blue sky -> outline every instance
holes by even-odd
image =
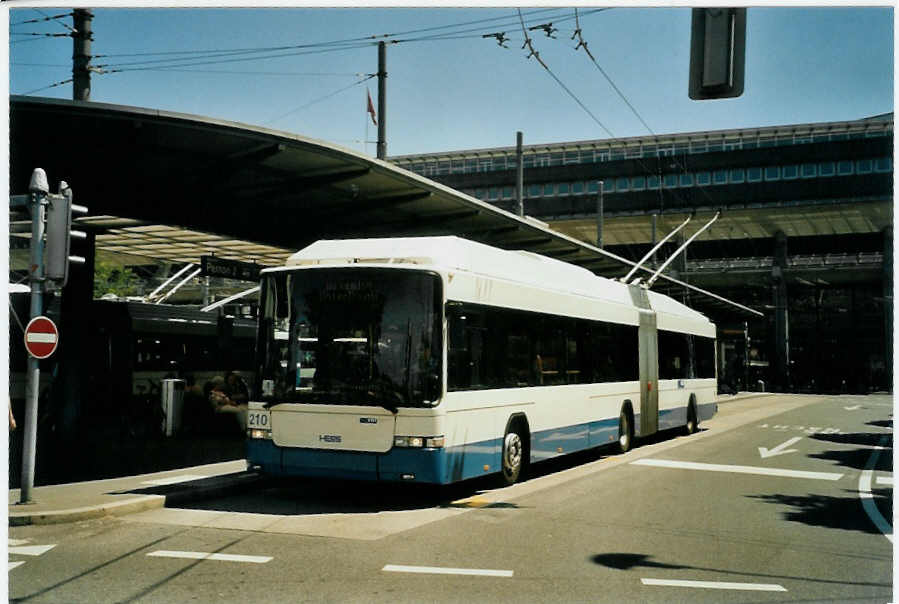
[[[93,75],[91,100],[204,115],[288,131],[374,154],[376,146],[362,142],[377,135],[365,112],[366,87],[377,104],[377,80],[354,84],[377,69],[377,48],[367,39],[338,51],[322,47],[271,52],[291,56],[249,61],[244,53],[208,58],[201,53],[156,55],[145,54],[305,45],[391,34],[388,41],[445,35],[452,39],[402,42],[388,45],[388,155],[515,145],[515,131],[523,130],[525,144],[646,135],[647,129],[582,50],[575,52],[573,8],[549,7],[521,9],[528,28],[551,21],[558,31],[554,40],[537,30],[529,32],[535,48],[556,77],[588,108],[593,118],[521,47],[524,39],[516,7],[494,8],[374,8],[165,9],[95,8],[93,54],[95,64],[145,70]],[[738,100],[693,101],[687,96],[690,32],[690,8],[616,8],[600,11],[586,5],[578,10],[582,35],[599,64],[656,134],[854,119],[893,111],[893,7],[807,7],[749,8],[745,92]],[[32,8],[9,8],[9,92],[18,95],[70,78],[72,42],[67,38],[29,39],[19,33],[66,33],[60,22],[17,24],[43,15]],[[71,84],[32,93],[36,96],[71,98]],[[506,49],[482,34],[505,32],[510,39]],[[37,8],[47,16],[71,11],[42,4]],[[177,57],[184,59],[179,67],[159,69],[172,63],[147,63]],[[228,60],[214,64],[184,65]]]

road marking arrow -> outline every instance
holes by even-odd
[[[770,450],[764,447],[758,447],[759,453],[762,459],[789,453],[796,452],[799,450],[793,449],[785,449],[802,439],[799,437],[795,437],[771,449]]]
[[[853,406],[844,407],[845,410],[852,411],[857,410],[861,408],[861,406],[862,405],[858,404]]]

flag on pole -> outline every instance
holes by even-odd
[[[367,107],[367,111],[371,116],[372,121],[374,125],[377,125],[376,114],[375,109],[372,102],[371,96],[368,90]]]

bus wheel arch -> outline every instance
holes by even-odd
[[[687,417],[684,429],[687,435],[691,435],[698,431],[699,427],[699,418],[697,404],[695,394],[691,394],[689,400],[687,407]]]
[[[520,479],[530,462],[530,433],[529,424],[524,413],[515,413],[507,421],[506,427],[501,445],[500,473],[504,485],[512,485]]]
[[[620,453],[625,453],[633,448],[634,440],[634,416],[632,404],[630,400],[625,400],[622,406],[619,416],[619,426],[617,448]]]

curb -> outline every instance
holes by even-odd
[[[121,516],[165,507],[182,505],[204,499],[232,494],[247,488],[263,479],[257,472],[244,471],[236,473],[211,477],[187,482],[121,492],[111,494],[140,493],[135,497],[125,500],[61,510],[34,512],[14,512],[9,514],[9,526],[45,525],[75,522],[109,516]]]
[[[97,518],[108,515],[117,516],[130,514],[165,507],[166,497],[158,495],[145,495],[139,497],[123,501],[63,510],[28,513],[10,513],[9,518],[9,526],[45,525],[74,522]]]

